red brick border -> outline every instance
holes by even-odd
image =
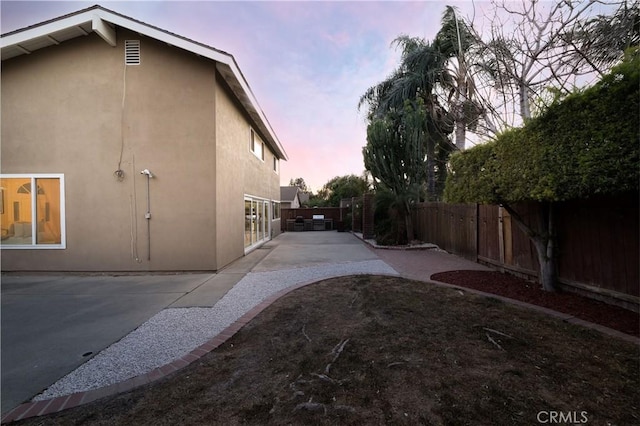
[[[90,390],[40,401],[31,401],[22,404],[3,415],[0,421],[3,424],[24,419],[58,412],[97,400],[104,397],[128,391],[134,388],[151,383],[174,373],[204,356],[224,343],[261,312],[281,297],[292,291],[318,281],[312,281],[291,286],[270,296],[243,315],[217,335],[180,358],[146,373],[118,383]]]
[[[154,369],[146,373],[121,382],[100,388],[40,401],[33,401],[22,404],[2,416],[0,423],[4,424],[19,420],[58,412],[97,400],[104,397],[125,392],[137,387],[145,385],[171,375],[207,354],[221,345],[266,308],[283,296],[295,290],[323,280],[323,279],[294,285],[271,295],[239,318],[216,336],[182,357],[170,363]],[[640,345],[640,338],[622,333],[618,331],[582,320],[569,315],[538,306],[492,294],[431,280],[427,280],[423,282],[445,287],[457,289],[482,296],[495,298],[514,305],[548,314],[564,321],[595,329],[603,333]]]

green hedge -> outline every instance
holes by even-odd
[[[525,126],[502,133],[490,142],[452,156],[450,163],[451,170],[445,186],[445,200],[452,202],[472,202],[493,203],[529,200],[540,201],[556,201],[588,197],[598,194],[612,194],[639,190],[640,176],[639,147],[640,117],[640,57],[637,49],[628,54],[624,62],[616,67],[598,83],[589,89],[573,94],[549,107],[542,115],[527,122]]]

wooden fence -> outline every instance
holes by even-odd
[[[595,293],[605,298],[612,298],[624,305],[636,309],[640,301],[640,220],[637,195],[621,197],[558,203],[556,213],[558,236],[557,241],[558,271],[560,283],[575,290]],[[505,210],[494,205],[434,203],[419,203],[414,210],[414,223],[418,239],[436,244],[443,249],[471,260],[486,263],[535,278],[538,274],[538,261],[535,249],[528,237],[515,223]],[[518,204],[517,210],[526,222],[534,223],[540,219],[540,208],[536,203]]]
[[[328,207],[323,208],[281,208],[281,230],[286,232],[286,225],[287,219],[296,219],[299,215],[304,219],[312,219],[314,215],[324,215],[325,219],[332,219],[334,229],[337,229],[338,223],[346,220],[346,215],[350,212],[351,208]]]
[[[287,220],[295,219],[300,216],[304,219],[312,219],[313,215],[324,215],[326,219],[332,219],[334,229],[341,231],[348,230],[358,233],[362,233],[364,239],[370,239],[374,237],[374,194],[368,193],[360,197],[356,197],[341,200],[341,207],[326,207],[304,208],[282,208],[281,231],[287,231]]]
[[[436,202],[422,203],[416,205],[413,218],[414,222],[414,230],[418,239],[430,242],[451,253],[473,260],[477,260],[476,246],[477,234],[477,206],[473,204],[448,204]]]

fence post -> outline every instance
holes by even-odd
[[[504,239],[503,216],[503,206],[498,206],[498,240],[499,260],[501,264],[505,264],[505,243]]]
[[[373,202],[374,198],[373,194],[368,193],[363,195],[362,210],[362,231],[364,239],[372,239],[374,236],[374,204]]]
[[[357,232],[358,230],[356,226],[355,220],[357,216],[355,213],[355,210],[357,206],[357,198],[353,197],[352,196],[351,203],[351,229],[353,232]]]
[[[480,233],[479,212],[479,205],[477,202],[475,205],[475,262],[478,262],[479,250]]]

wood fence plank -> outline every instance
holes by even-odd
[[[637,195],[627,197],[558,203],[556,216],[559,234],[557,239],[559,277],[565,281],[584,284],[635,297],[640,297],[640,224]],[[500,258],[499,243],[499,226],[498,207],[489,205],[433,203],[418,203],[413,213],[418,237],[422,241],[434,243],[445,250],[473,260],[479,257],[498,262]],[[502,266],[535,273],[539,268],[536,250],[530,239],[511,219],[511,239],[512,261]],[[537,226],[541,218],[539,205],[532,203],[521,203],[516,207],[527,223]],[[510,238],[507,231],[504,238]]]

